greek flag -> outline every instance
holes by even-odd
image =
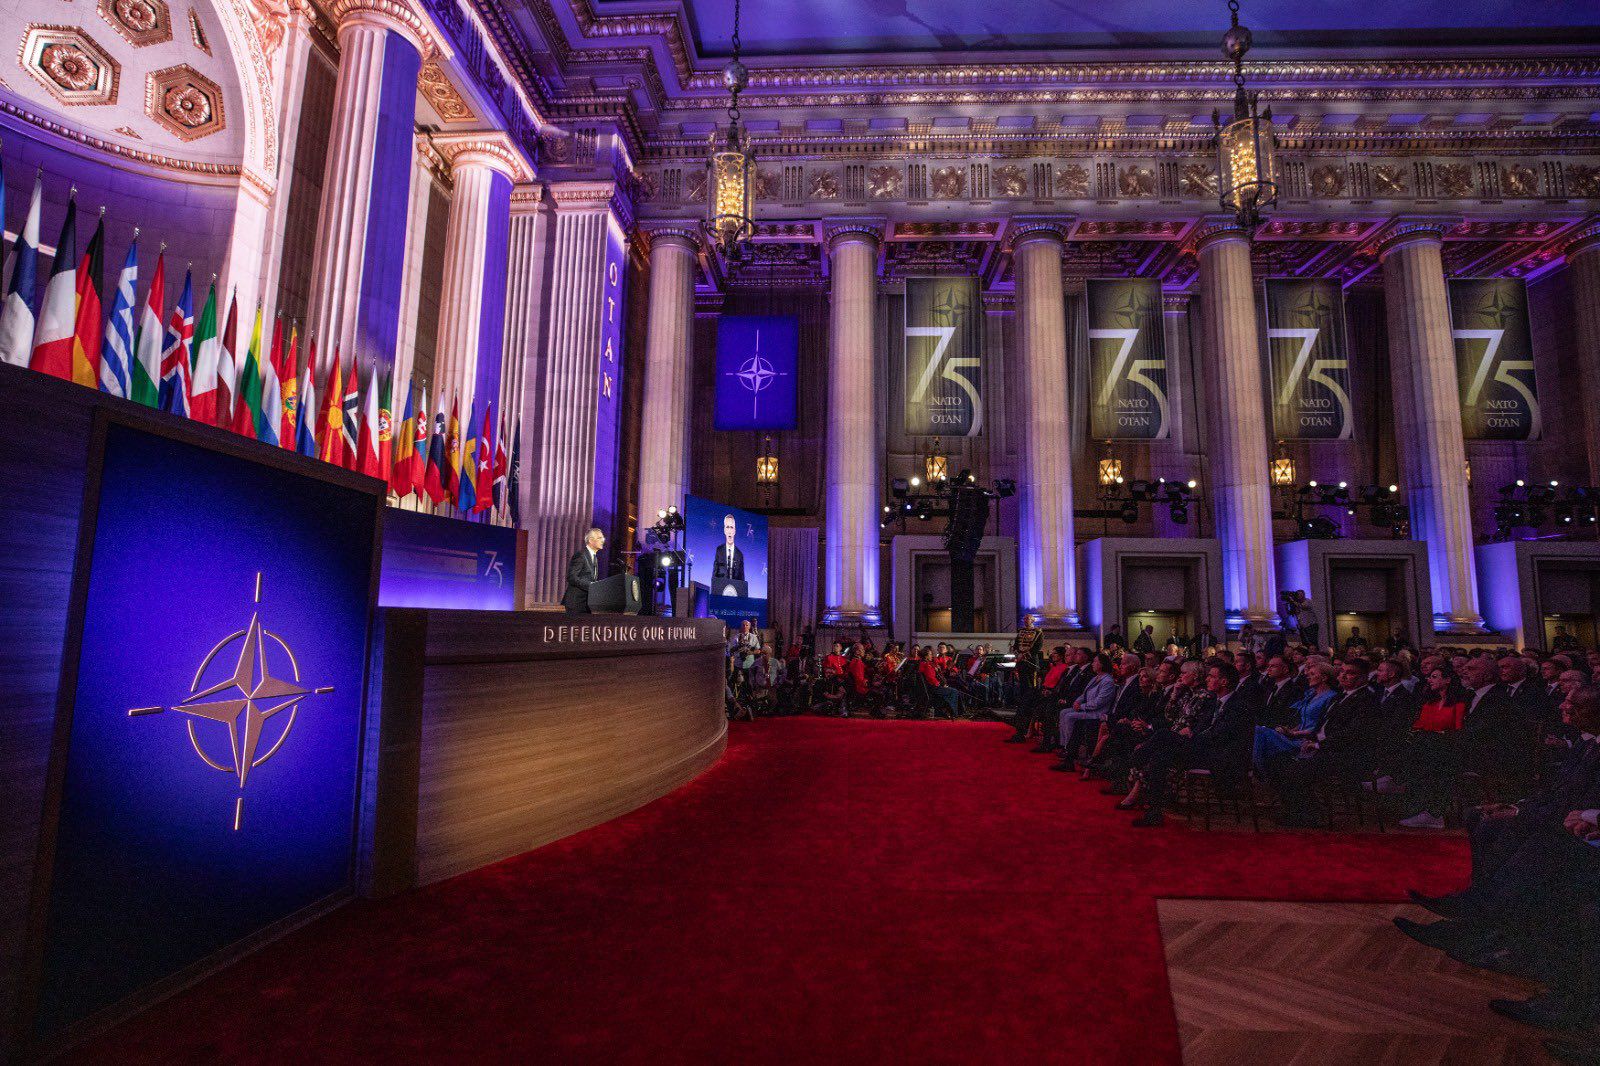
[[[129,396],[130,383],[129,372],[135,341],[134,307],[137,300],[137,236],[128,249],[124,265],[119,275],[103,350],[99,373],[99,386],[102,392],[125,398]]]

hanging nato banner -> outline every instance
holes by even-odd
[[[1349,379],[1349,359],[1340,283],[1331,279],[1270,279],[1265,282],[1267,328],[1274,436],[1281,439],[1352,439],[1353,421]]]
[[[266,929],[351,892],[374,542],[381,497],[112,423],[106,433],[92,533],[76,633],[76,681],[66,742],[36,1028],[46,1036],[188,970]]]
[[[973,277],[908,278],[906,283],[904,365],[905,433],[912,436],[975,436],[981,431],[983,419],[981,383],[982,338],[984,319],[979,302],[978,281]]]
[[[1449,292],[1462,412],[1464,436],[1468,439],[1532,440],[1539,438],[1541,430],[1525,281],[1518,279],[1450,279]]]
[[[1163,296],[1159,281],[1135,278],[1131,279],[1092,279],[1087,282],[1088,325],[1091,388],[1091,436],[1101,439],[1166,439],[1169,435],[1167,367],[1164,339]]]
[[[724,316],[718,321],[717,336],[714,428],[720,430],[787,430],[796,428],[798,339],[798,319],[792,316]]]

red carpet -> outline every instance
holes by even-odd
[[[1045,771],[1050,759],[1001,743],[1001,725],[794,719],[733,726],[728,756],[695,783],[637,813],[579,836],[393,901],[353,904],[110,1034],[80,1055],[83,1061],[270,1063],[416,1061],[731,1063],[1177,1062],[1179,1053],[1153,899],[1164,896],[1395,901],[1407,886],[1442,892],[1465,875],[1465,841],[1437,836],[1205,833],[1175,821],[1162,830],[1133,830],[1093,785]]]

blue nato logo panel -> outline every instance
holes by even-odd
[[[107,431],[54,856],[37,1029],[43,1035],[82,1019],[351,887],[377,501],[353,490],[115,424]]]
[[[797,427],[798,320],[792,316],[726,316],[718,320],[717,333],[714,429],[721,430],[788,430]]]

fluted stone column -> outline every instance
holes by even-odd
[[[1441,254],[1442,224],[1436,220],[1402,222],[1387,239],[1381,251],[1389,342],[1394,378],[1394,401],[1402,485],[1407,495],[1413,538],[1427,544],[1432,589],[1435,629],[1441,632],[1482,632],[1484,623],[1479,609],[1471,515],[1465,472],[1465,451],[1451,321]]]
[[[1214,521],[1222,553],[1225,610],[1229,626],[1277,627],[1278,622],[1270,491],[1268,441],[1254,285],[1247,234],[1229,221],[1206,225],[1199,238],[1200,298],[1210,382],[1206,427],[1208,466],[1206,490],[1213,502]]]
[[[1023,475],[1020,479],[1019,574],[1022,613],[1037,616],[1044,626],[1075,628],[1079,625],[1073,531],[1073,501],[1062,258],[1064,235],[1054,223],[1023,224],[1013,242],[1017,343],[1022,376]]]
[[[671,506],[682,506],[687,481],[690,437],[691,359],[698,243],[696,223],[682,222],[649,224],[649,284],[641,428],[638,521],[641,530],[652,523],[657,512]]]
[[[524,397],[538,397],[538,426],[534,431],[525,422],[525,439],[535,434],[536,444],[524,443],[531,466],[525,522],[530,528],[527,601],[536,607],[558,604],[565,585],[565,565],[590,525],[612,531],[616,496],[624,311],[623,303],[628,229],[632,225],[631,206],[612,181],[551,183],[548,191],[554,208],[548,233],[551,244],[546,319],[537,374],[524,385]],[[611,545],[607,554],[614,563],[618,546]]]
[[[489,404],[499,399],[503,358],[510,206],[513,182],[532,180],[532,173],[506,138],[490,135],[436,137],[433,144],[449,162],[454,186],[447,225],[435,368],[435,390],[458,400],[465,419],[480,397]]]
[[[1592,223],[1580,230],[1566,248],[1566,259],[1570,274],[1570,288],[1576,325],[1577,356],[1583,400],[1579,406],[1584,422],[1583,428],[1589,466],[1589,484],[1600,484],[1600,223]]]
[[[877,297],[877,258],[883,223],[840,220],[827,226],[831,278],[828,428],[826,458],[825,624],[880,624],[879,594],[880,458],[876,429],[875,334],[874,320]]]
[[[409,5],[398,0],[344,0],[332,10],[338,25],[340,59],[312,275],[313,325],[324,362],[338,349],[348,365],[358,352],[388,360],[396,346],[402,284],[414,132],[416,88],[428,26]]]

